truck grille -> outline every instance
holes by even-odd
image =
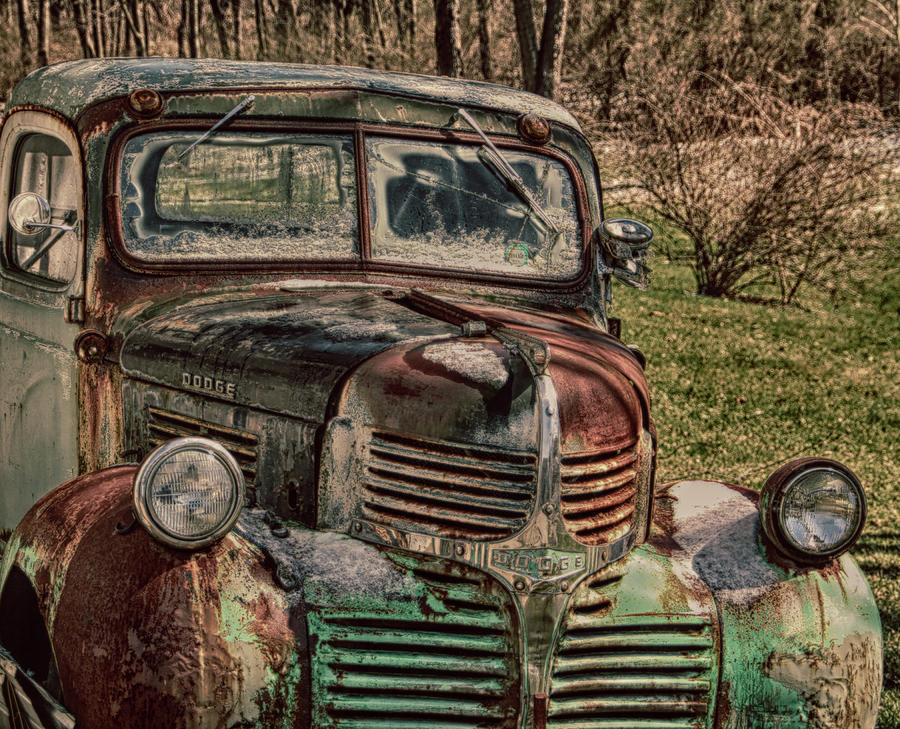
[[[558,647],[553,672],[548,717],[550,727],[588,729],[687,729],[706,724],[711,706],[711,693],[714,680],[714,635],[709,619],[697,614],[627,616],[601,621],[583,617],[572,619]]]
[[[253,488],[256,480],[258,438],[253,434],[240,430],[200,420],[192,417],[153,407],[147,407],[148,444],[151,449],[173,438],[195,436],[207,437],[220,443],[233,455],[242,471],[249,488]]]
[[[613,452],[595,451],[564,455],[561,460],[561,488],[562,514],[569,531],[579,542],[590,545],[600,545],[607,544],[626,534],[632,526],[634,516],[637,472],[637,451],[633,446]]]
[[[312,654],[313,725],[325,729],[482,729],[515,729],[518,710],[519,684],[515,638],[510,628],[507,604],[486,592],[483,581],[429,572],[423,576],[439,588],[431,593],[439,611],[420,612],[415,600],[404,606],[394,603],[381,612],[345,614],[311,613],[307,616],[310,635],[316,637]]]
[[[443,442],[426,441],[382,432],[373,432],[368,447],[364,476],[365,490],[364,511],[368,519],[387,526],[449,537],[478,540],[497,539],[511,535],[523,527],[532,509],[535,498],[536,455]]]

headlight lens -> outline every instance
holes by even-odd
[[[204,438],[191,437],[174,439],[157,448],[145,459],[136,475],[133,492],[135,513],[145,528],[160,541],[174,547],[191,549],[205,546],[224,536],[233,527],[243,506],[245,487],[243,475],[231,454],[219,444]]]
[[[764,531],[776,547],[794,559],[803,562],[822,562],[834,558],[851,547],[858,537],[864,523],[866,511],[865,495],[855,475],[843,465],[829,459],[804,459],[786,464],[771,476],[764,487],[761,497],[761,515]]]

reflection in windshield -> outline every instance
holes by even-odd
[[[123,159],[121,207],[125,241],[131,252],[143,258],[292,259],[347,259],[358,255],[355,170],[350,138],[221,134],[194,148],[188,157],[180,156],[200,136],[196,133],[169,133],[137,137],[127,143]]]
[[[151,262],[238,261],[360,261],[357,173],[352,136],[219,132],[184,154],[203,132],[169,131],[136,136],[127,141],[122,155],[119,200],[124,245],[132,255]],[[574,187],[568,170],[559,160],[543,155],[504,149],[502,156],[527,194],[510,189],[510,174],[499,173],[496,164],[484,160],[485,146],[373,137],[365,142],[372,258],[378,261],[463,271],[564,280],[574,279],[581,271],[582,253]]]
[[[372,255],[376,259],[486,272],[498,272],[563,279],[573,278],[580,270],[581,251],[573,188],[565,166],[551,158],[507,150],[503,153],[561,235],[556,236],[525,201],[512,192],[492,167],[481,160],[478,147],[391,139],[370,138],[366,145],[373,230]]]

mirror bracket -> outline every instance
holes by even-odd
[[[645,262],[654,233],[650,227],[636,220],[616,218],[604,220],[598,228],[595,234],[597,238],[598,275],[606,279],[611,275],[628,286],[644,289],[649,285],[649,268]]]
[[[17,232],[23,235],[36,235],[44,230],[53,230],[79,233],[79,222],[59,224],[51,223],[52,211],[49,202],[39,194],[32,192],[22,192],[15,196],[10,203],[8,209],[8,220],[11,227]],[[67,219],[69,212],[73,213],[76,211],[67,211]]]

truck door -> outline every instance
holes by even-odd
[[[0,317],[0,530],[12,529],[37,498],[78,473],[78,396],[77,361],[73,344],[79,330],[84,289],[82,224],[74,231],[42,229],[29,236],[12,230],[8,218],[9,202],[20,192],[35,192],[50,204],[50,222],[69,226],[84,219],[81,160],[77,138],[63,122],[47,114],[29,110],[14,112],[4,121],[0,143]]]

